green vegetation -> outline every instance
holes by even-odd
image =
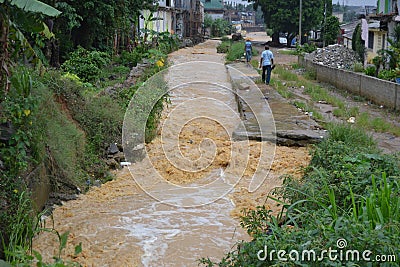
[[[217,50],[218,53],[226,53],[226,61],[229,62],[234,61],[238,59],[240,59],[244,57],[244,41],[240,41],[224,40],[218,45]],[[253,47],[252,52],[253,57],[257,55],[258,54],[257,50]]]
[[[323,39],[325,43],[325,45],[329,45],[337,43],[337,37],[339,33],[340,29],[339,19],[337,17],[333,16],[330,16],[326,18],[326,19],[323,32]]]
[[[257,1],[257,6],[260,6],[264,16],[264,21],[268,28],[273,30],[272,38],[272,42],[279,43],[279,33],[287,33],[287,39],[289,46],[293,38],[298,34],[299,22],[298,18],[299,10],[299,2],[293,2],[281,0],[264,0],[262,1]],[[313,0],[311,1],[304,1],[302,7],[302,31],[304,33],[321,26],[321,22],[323,21],[324,14],[325,2],[321,0]],[[331,15],[332,11],[332,2],[326,2],[327,6],[327,16]]]
[[[365,42],[361,37],[361,24],[358,24],[355,29],[352,36],[352,50],[355,51],[358,58],[359,62],[364,62],[365,55],[366,53],[365,46]]]
[[[288,99],[293,97],[293,93],[287,88],[286,84],[280,80],[272,78],[270,83],[279,94],[283,97]]]
[[[370,266],[371,262],[363,260],[361,255],[364,250],[371,250],[371,260],[377,255],[394,255],[398,261],[400,247],[398,243],[400,222],[400,187],[398,182],[400,177],[399,155],[384,155],[380,153],[371,137],[358,128],[340,124],[333,124],[328,127],[330,136],[313,149],[311,162],[301,180],[288,176],[283,176],[283,186],[272,193],[269,197],[282,205],[282,211],[276,216],[266,206],[260,206],[255,210],[245,210],[241,220],[241,225],[252,237],[251,242],[242,241],[218,263],[204,257],[199,262],[207,266],[347,266],[357,265]],[[331,259],[326,255],[317,261],[307,257],[303,259],[291,251],[297,251],[301,257],[303,251],[314,250],[317,258],[323,251],[330,248],[338,251],[336,258]],[[360,254],[359,260],[351,257],[345,258],[338,257],[341,250],[344,256],[348,250],[357,250]],[[287,261],[280,261],[275,253],[271,258],[269,252],[281,250],[286,252]],[[380,266],[393,266],[394,262],[380,263]],[[268,248],[268,254],[261,254],[261,259],[259,251]],[[346,242],[345,246],[340,247],[339,241]],[[289,253],[294,259],[289,258]]]
[[[398,25],[394,27],[392,37],[387,39],[390,45],[387,49],[383,49],[378,51],[378,55],[373,60],[376,69],[377,77],[383,79],[391,81],[397,81],[394,79],[400,77],[400,26]]]
[[[371,66],[367,66],[365,69],[365,74],[369,76],[375,76],[376,74],[376,67],[373,65],[369,65]]]
[[[285,50],[287,49],[282,49],[278,51],[279,54],[290,55],[298,55],[298,52],[295,50],[291,49]]]
[[[372,118],[368,113],[362,112],[356,119],[356,124],[360,127],[364,128],[365,129],[372,129],[376,131],[377,132],[387,132],[392,134],[396,136],[400,136],[400,127],[396,126],[392,123],[388,122],[383,118],[378,117]]]
[[[324,118],[323,117],[316,109],[304,102],[300,101],[294,101],[293,104],[295,106],[303,111],[303,112],[307,112],[310,116],[310,118],[312,113],[313,120],[314,119],[318,121],[323,121]]]
[[[353,67],[353,71],[356,72],[364,72],[364,70],[363,63],[359,62],[355,62],[357,63],[354,63]]]
[[[204,27],[209,29],[210,31],[210,37],[222,37],[226,35],[231,34],[232,30],[232,28],[230,24],[227,20],[221,19],[212,19],[210,15],[206,15],[204,19]]]
[[[296,82],[300,80],[299,79],[298,75],[289,70],[288,70],[281,66],[277,66],[274,70],[274,73],[278,75],[281,80],[292,82]]]
[[[293,97],[293,94],[289,88],[291,87],[304,88],[303,92],[311,97],[311,102],[295,101],[292,104],[306,112],[313,112],[314,118],[323,122],[325,122],[321,114],[313,106],[313,102],[323,102],[329,104],[337,108],[332,111],[334,116],[346,120],[351,117],[355,117],[356,124],[366,130],[373,130],[377,132],[388,132],[396,136],[400,136],[400,128],[392,123],[388,122],[382,118],[372,118],[366,113],[360,113],[358,106],[350,106],[340,99],[332,95],[329,90],[318,84],[317,85],[314,81],[313,73],[308,72],[301,76],[295,74],[292,70],[277,66],[274,71],[274,77],[271,83],[277,91],[280,94],[285,98],[289,99]]]
[[[108,19],[101,20],[100,12],[109,19],[111,13],[124,6],[86,0],[85,5],[57,3],[63,13],[39,1],[29,0],[25,8],[20,1],[5,1],[0,8],[1,13],[0,20],[2,35],[0,42],[2,51],[0,59],[2,66],[0,85],[0,124],[1,130],[0,157],[0,257],[15,266],[31,266],[34,262],[38,266],[70,266],[70,263],[65,263],[56,255],[54,263],[43,263],[40,254],[30,250],[33,236],[43,229],[39,228],[40,207],[31,202],[31,185],[44,176],[50,179],[51,190],[68,194],[76,194],[79,186],[84,192],[95,179],[105,182],[112,178],[109,171],[111,165],[107,163],[107,147],[113,143],[121,144],[121,133],[125,110],[135,92],[149,77],[167,66],[166,58],[167,54],[177,48],[179,44],[176,37],[168,33],[156,33],[146,29],[147,37],[158,41],[153,43],[146,42],[138,36],[133,37],[137,45],[128,47],[120,53],[121,32],[129,36],[138,16],[138,7],[144,7],[147,2],[130,1],[132,10],[124,10],[114,16],[112,22]],[[167,94],[151,110],[147,123],[146,142],[154,138],[163,105],[167,99]],[[131,68],[142,61],[146,61],[147,67],[142,75],[129,85],[115,85],[124,81]],[[60,16],[49,20],[49,28],[42,21],[43,16]],[[60,240],[60,252],[67,236],[56,233]],[[45,70],[44,65],[61,66],[61,69]],[[165,90],[165,81],[159,80],[156,86]],[[82,30],[80,22],[82,18],[86,18],[83,24],[85,34],[76,33]],[[129,27],[123,29],[122,23],[128,20]],[[63,41],[59,47],[55,34]],[[126,14],[134,14],[132,22]],[[57,57],[59,53],[63,59],[63,65]],[[117,38],[119,43],[108,42]],[[97,7],[107,8],[101,12]],[[51,47],[58,51],[50,53]],[[90,12],[80,12],[83,8]],[[6,264],[0,260],[0,265]],[[100,16],[95,17],[93,12]],[[72,47],[78,47],[75,51]]]
[[[296,47],[296,51],[298,55],[300,55],[306,53],[311,53],[317,49],[316,45],[314,44],[310,44],[306,43],[301,46],[297,45]]]
[[[85,82],[91,82],[98,79],[100,73],[102,69],[109,64],[110,58],[108,54],[104,52],[95,51],[89,51],[79,46],[78,49],[74,51],[70,54],[69,59],[64,62],[61,66],[62,70],[66,72],[74,73],[81,79]]]

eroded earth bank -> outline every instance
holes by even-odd
[[[68,245],[62,256],[71,261],[78,262],[84,266],[198,266],[197,260],[202,257],[220,258],[239,240],[249,238],[240,228],[238,217],[242,208],[253,208],[264,203],[269,192],[281,183],[279,176],[283,174],[301,175],[301,168],[307,165],[309,157],[307,148],[279,146],[269,142],[245,141],[235,141],[231,135],[241,122],[235,97],[224,61],[224,55],[215,53],[218,41],[210,40],[194,47],[182,49],[171,54],[169,60],[173,66],[163,74],[168,83],[171,103],[164,110],[159,136],[146,146],[146,159],[116,172],[116,179],[91,190],[86,194],[55,209],[52,217],[46,220],[46,227],[53,226],[60,233],[69,232]],[[35,239],[34,246],[48,261],[56,254],[59,246],[56,235],[44,232]],[[248,191],[254,173],[259,170],[268,174],[255,192]],[[74,257],[74,247],[82,242],[82,253]],[[273,208],[273,203],[267,203]]]

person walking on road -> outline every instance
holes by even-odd
[[[251,59],[252,55],[252,44],[249,38],[247,39],[246,40],[245,45],[244,49],[245,47],[245,54],[247,63],[249,63]]]
[[[271,72],[273,67],[274,61],[274,57],[272,51],[271,52],[268,45],[266,45],[264,50],[261,55],[260,63],[259,68],[263,67],[262,68],[262,80],[268,85],[270,82]]]

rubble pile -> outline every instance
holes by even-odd
[[[340,69],[351,69],[355,62],[358,62],[354,51],[342,45],[336,45],[331,45],[324,48],[320,48],[310,54],[306,55],[306,59],[313,61],[315,63],[322,65]]]

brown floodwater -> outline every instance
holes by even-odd
[[[90,191],[76,200],[68,202],[54,210],[53,220],[47,218],[46,227],[53,227],[61,233],[69,231],[68,245],[63,254],[64,258],[88,266],[197,266],[199,257],[220,259],[237,241],[250,238],[239,226],[238,216],[243,208],[251,209],[264,203],[269,192],[281,183],[278,177],[286,173],[299,177],[302,166],[306,166],[309,160],[307,148],[275,147],[273,143],[249,141],[233,141],[232,133],[241,123],[235,98],[224,63],[224,55],[215,53],[218,41],[210,40],[192,48],[185,48],[171,54],[169,60],[174,64],[164,74],[170,89],[171,102],[164,111],[158,137],[146,147],[146,155],[144,159],[116,172],[116,179]],[[57,253],[58,245],[55,234],[43,232],[34,240],[34,249],[42,253],[47,262]],[[254,174],[260,170],[267,175],[254,193],[248,190]],[[74,246],[82,243],[82,253],[74,257]],[[276,211],[272,202],[266,202]]]

